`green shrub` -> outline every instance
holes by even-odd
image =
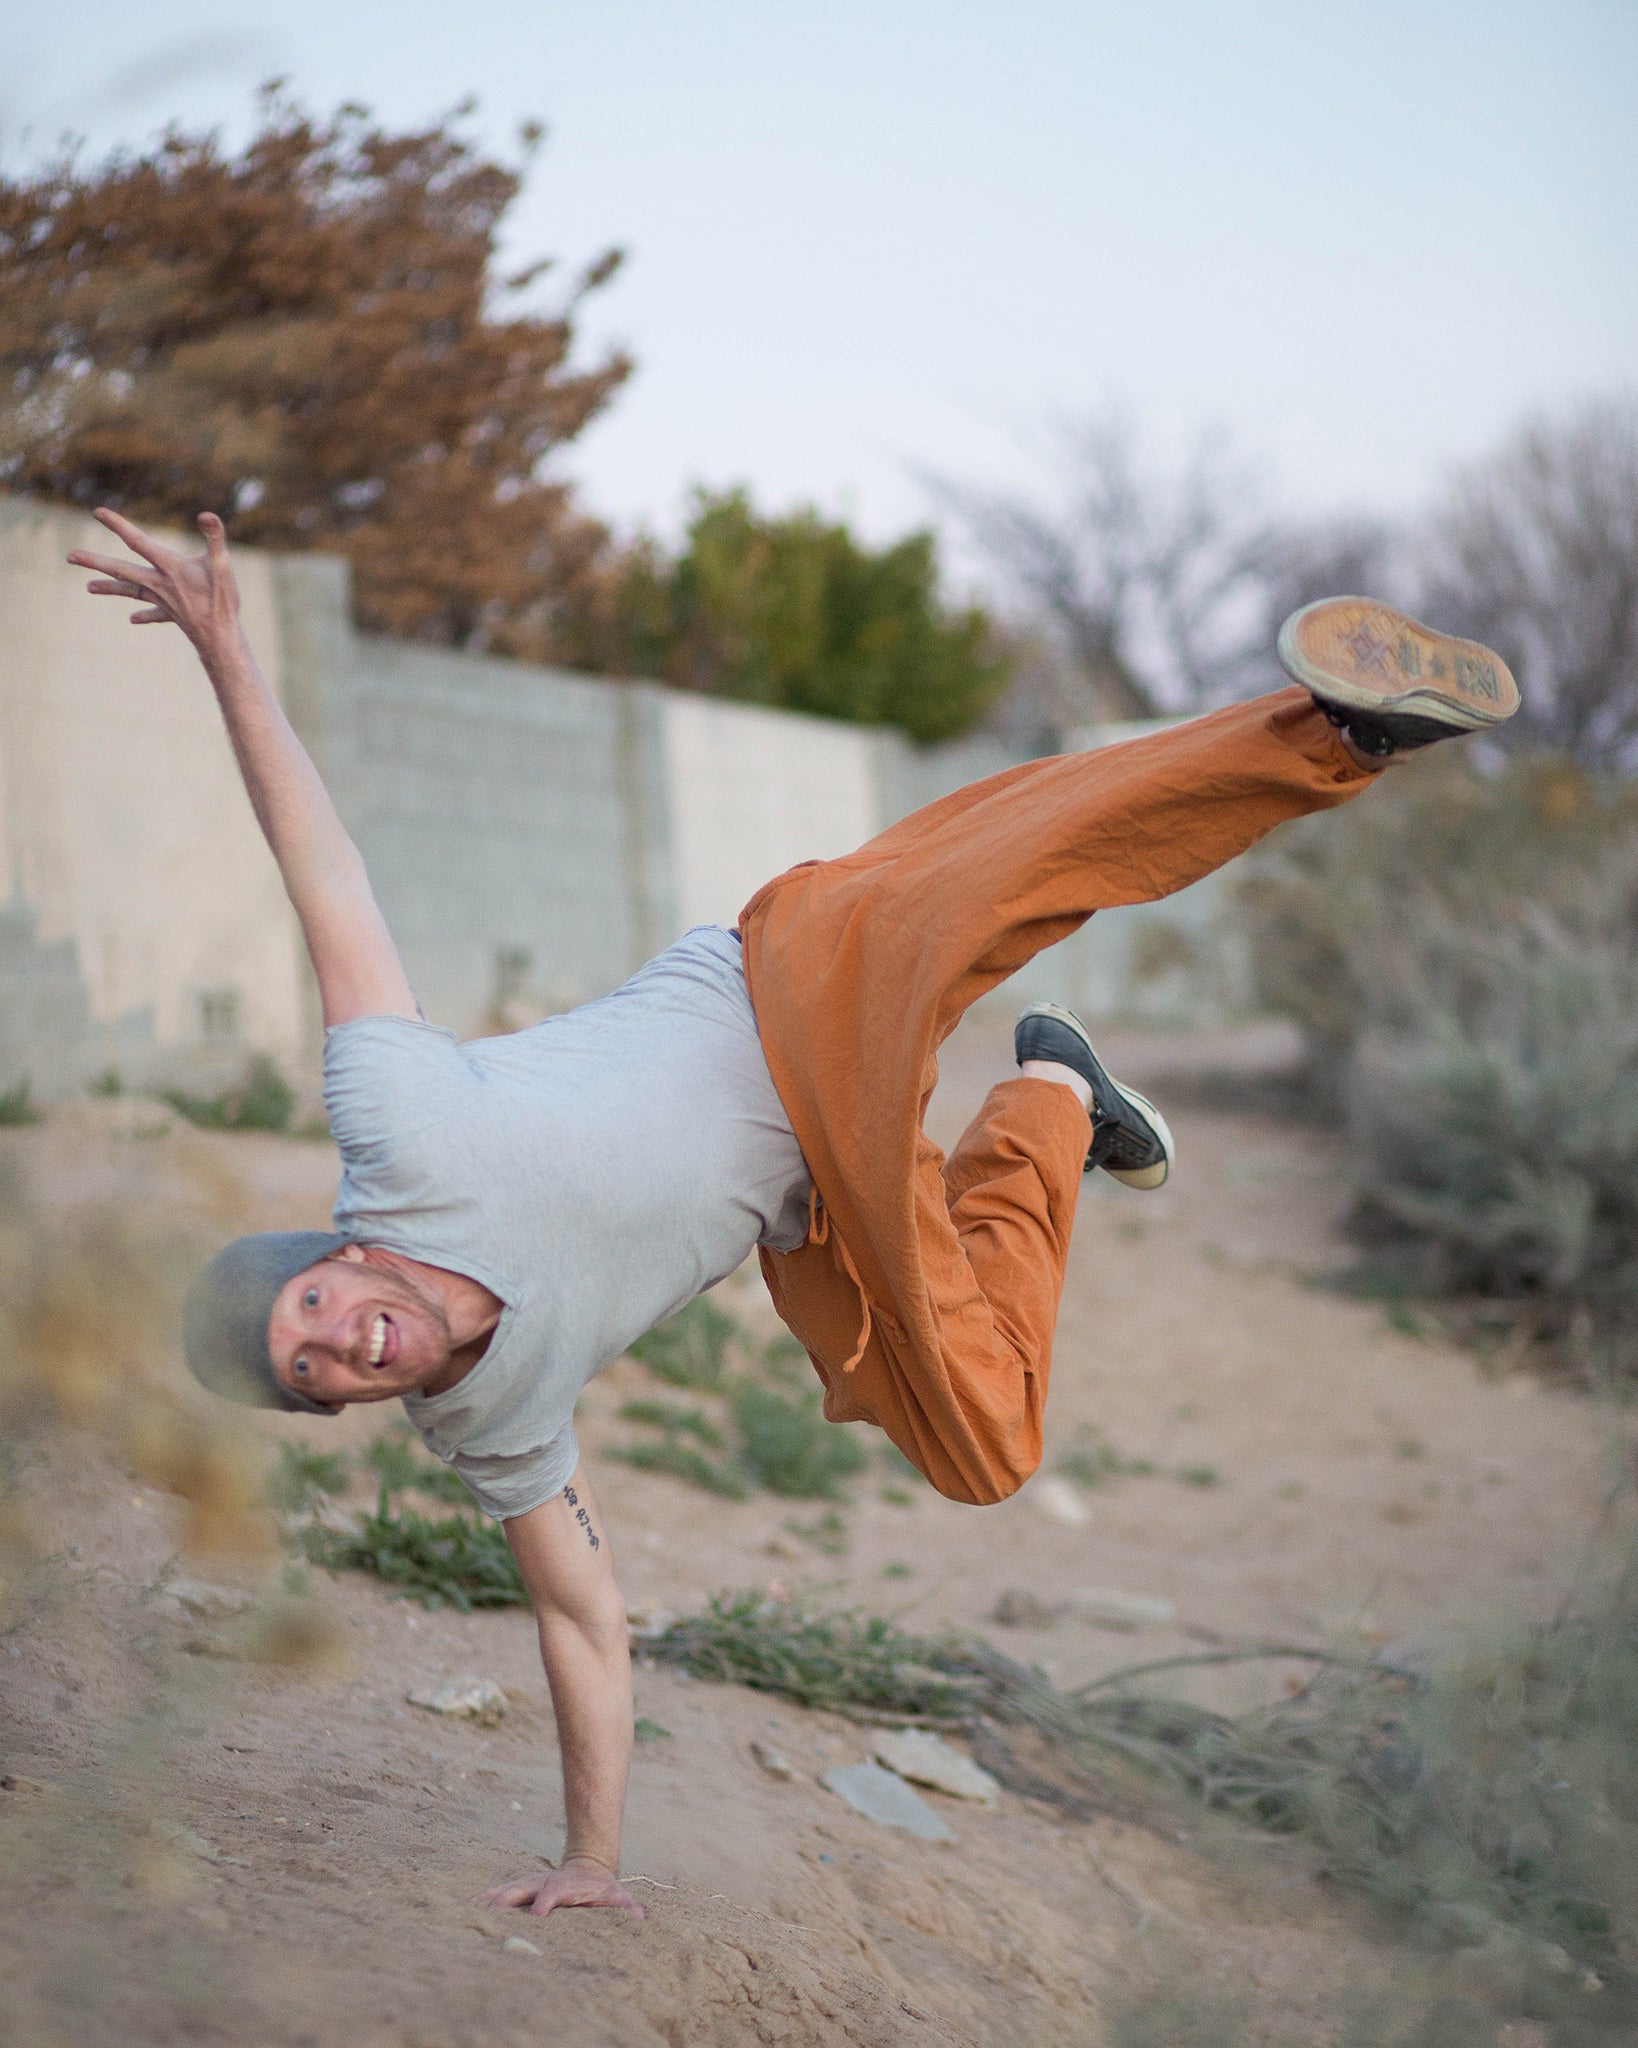
[[[1077,1430],[1073,1442],[1054,1462],[1054,1471],[1089,1490],[1113,1478],[1154,1476],[1158,1469],[1151,1460],[1125,1457],[1097,1429],[1084,1426]]]
[[[619,1419],[658,1428],[669,1433],[691,1435],[710,1449],[722,1449],[723,1434],[698,1407],[683,1407],[668,1402],[649,1400],[632,1400],[624,1403],[618,1411]]]
[[[312,1561],[330,1569],[366,1570],[435,1609],[447,1603],[465,1613],[480,1608],[530,1605],[528,1594],[500,1525],[465,1514],[431,1518],[409,1510],[393,1509],[384,1503],[377,1511],[362,1518],[356,1536],[314,1525],[303,1532],[303,1546]]]
[[[41,1113],[32,1100],[31,1081],[26,1075],[9,1089],[0,1093],[0,1127],[15,1127],[35,1124],[41,1121]]]
[[[679,1442],[674,1434],[655,1442],[643,1442],[611,1448],[604,1455],[640,1470],[661,1473],[680,1479],[725,1498],[745,1499],[752,1489],[728,1461],[713,1461],[700,1452]]]
[[[1510,1317],[1581,1371],[1638,1371],[1638,883],[1638,789],[1599,785],[1560,764],[1521,763],[1491,778],[1451,763],[1405,769],[1342,816],[1305,822],[1260,859],[1250,890],[1263,992],[1304,1028],[1313,1090],[1347,1125],[1357,1199],[1352,1221],[1373,1291],[1395,1298],[1446,1297],[1511,1304]]]
[[[375,1439],[362,1454],[362,1464],[376,1476],[384,1499],[389,1500],[401,1491],[412,1490],[455,1506],[474,1506],[474,1497],[459,1473],[423,1453],[418,1440],[407,1432],[391,1432]]]
[[[646,1368],[668,1384],[701,1391],[719,1391],[723,1385],[728,1342],[740,1332],[736,1320],[703,1295],[631,1344],[630,1351]]]
[[[758,1484],[786,1498],[840,1498],[844,1481],[862,1472],[869,1460],[859,1440],[822,1418],[818,1389],[790,1395],[748,1379],[736,1383],[729,1397],[732,1412],[743,1439],[739,1462]]]
[[[305,1445],[286,1441],[280,1445],[278,1461],[268,1483],[268,1495],[273,1506],[285,1512],[296,1513],[308,1507],[319,1497],[335,1497],[346,1491],[350,1478],[350,1464],[345,1451],[317,1451]]]
[[[295,1093],[268,1056],[258,1054],[251,1059],[243,1083],[215,1097],[195,1096],[179,1089],[162,1090],[161,1096],[181,1117],[201,1128],[238,1131],[262,1131],[280,1133],[287,1131],[295,1105]]]

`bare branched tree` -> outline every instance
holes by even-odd
[[[1501,651],[1518,678],[1525,702],[1507,734],[1509,743],[1565,753],[1592,769],[1630,768],[1638,754],[1638,398],[1592,403],[1574,414],[1532,423],[1490,459],[1459,476],[1431,538],[1424,610],[1441,625],[1482,640]]]
[[[1082,718],[1135,719],[1200,708],[1243,692],[1261,618],[1261,584],[1273,534],[1252,481],[1221,435],[1202,434],[1171,470],[1151,458],[1124,412],[1112,407],[1085,420],[1057,424],[1041,439],[1045,489],[1034,495],[996,493],[940,481],[935,488],[1022,603],[1028,622],[1055,643],[1075,683]]]

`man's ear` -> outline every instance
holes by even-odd
[[[349,1243],[331,1256],[338,1262],[361,1263],[367,1261],[364,1249],[356,1243]]]

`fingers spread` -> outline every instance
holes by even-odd
[[[109,508],[98,508],[93,516],[146,560],[158,568],[175,559],[169,550],[151,539],[133,523]]]
[[[497,1887],[486,1893],[480,1895],[479,1903],[495,1907],[514,1907],[526,1904],[534,1897],[539,1885],[540,1880],[524,1880]]]
[[[67,558],[70,564],[131,582],[148,580],[152,572],[148,564],[76,550]]]

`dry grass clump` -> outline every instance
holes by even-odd
[[[1281,835],[1259,860],[1250,891],[1264,996],[1304,1028],[1310,1088],[1344,1123],[1351,1141],[1355,1232],[1366,1257],[1355,1283],[1392,1297],[1458,1301],[1467,1327],[1589,1377],[1638,1374],[1638,788],[1593,780],[1561,762],[1522,762],[1490,777],[1461,762],[1430,761],[1396,773],[1363,804]]]
[[[721,1596],[646,1649],[702,1678],[739,1682],[816,1708],[963,1730],[981,1741],[985,1763],[1019,1790],[1053,1798],[1068,1811],[1108,1809],[1112,1785],[1133,1777],[1303,1843],[1324,1876],[1371,1899],[1429,1952],[1462,1952],[1528,2009],[1572,2023],[1596,1997],[1600,2021],[1638,2025],[1638,1542],[1616,1569],[1553,1620],[1458,1646],[1423,1674],[1314,1656],[1319,1677],[1295,1698],[1251,1714],[1228,1716],[1137,1689],[1140,1669],[1066,1691],[972,1638],[912,1636],[882,1618],[812,1612],[750,1594]],[[1034,1759],[1056,1758],[1051,1776],[1017,1766],[1008,1731],[1029,1732]]]

